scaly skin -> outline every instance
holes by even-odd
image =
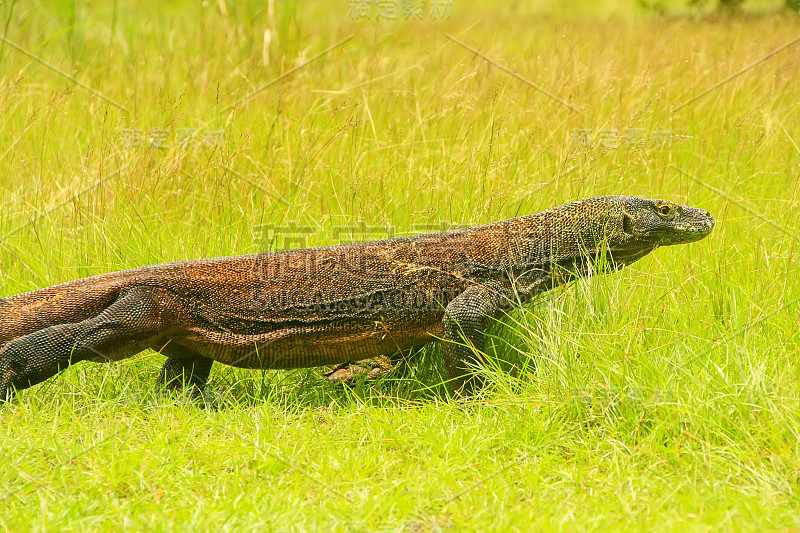
[[[243,256],[175,262],[94,276],[0,300],[0,397],[9,398],[17,391],[47,379],[78,361],[118,361],[150,348],[169,356],[158,380],[171,389],[188,385],[199,391],[204,385],[214,361],[245,368],[280,369],[332,365],[405,351],[442,338],[445,367],[452,389],[469,393],[478,383],[468,370],[484,346],[483,332],[499,315],[539,294],[606,265],[605,271],[617,269],[636,261],[658,247],[697,241],[710,233],[715,223],[709,212],[658,200],[608,196],[580,200],[539,213],[480,226],[406,238]]]

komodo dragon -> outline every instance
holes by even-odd
[[[482,383],[470,371],[484,345],[483,331],[500,315],[540,293],[589,273],[615,270],[636,261],[660,246],[693,242],[709,235],[715,223],[709,212],[664,201],[620,196],[606,196],[580,200],[538,213],[479,226],[429,234],[369,242],[223,258],[181,261],[92,276],[0,300],[0,398],[10,399],[15,392],[45,380],[79,361],[109,362],[128,358],[150,347],[168,357],[159,377],[160,384],[176,389],[188,386],[197,393],[206,383],[213,361],[244,368],[283,369],[332,365],[396,353],[443,338],[443,359],[451,390],[469,393]]]

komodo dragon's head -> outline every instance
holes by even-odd
[[[663,200],[646,200],[632,196],[624,196],[619,198],[620,206],[622,210],[622,237],[630,243],[652,244],[654,246],[668,246],[672,244],[683,244],[700,240],[711,232],[714,227],[714,219],[708,211],[676,204]]]
[[[715,220],[707,210],[680,205],[664,200],[656,200],[622,196],[609,198],[610,205],[608,222],[610,226],[608,246],[614,256],[625,263],[629,263],[659,247],[693,242],[702,239],[710,234],[715,224]]]
[[[659,247],[687,243],[699,240],[709,235],[715,224],[715,220],[707,210],[679,205],[668,201],[625,196],[603,196],[576,201],[544,212],[551,221],[557,227],[570,228],[578,242],[573,245],[567,240],[556,243],[561,247],[559,255],[564,259],[578,255],[589,255],[604,250],[608,252],[617,266],[629,264],[643,257]]]
[[[633,197],[621,197],[620,201],[622,209],[622,234],[630,242],[638,242],[651,244],[655,246],[663,246],[687,243],[699,240],[709,235],[715,224],[715,220],[708,211],[696,208],[679,205],[663,200],[650,200]]]

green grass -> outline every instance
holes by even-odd
[[[547,294],[494,329],[485,373],[491,386],[473,401],[448,401],[442,391],[438,348],[424,349],[382,381],[342,389],[325,384],[318,370],[250,372],[215,366],[204,408],[150,392],[163,358],[154,352],[113,365],[81,364],[19,395],[19,402],[0,408],[0,526],[8,531],[141,529],[386,531],[587,529],[762,530],[800,527],[800,364],[798,247],[800,147],[798,46],[783,51],[673,113],[674,108],[797,36],[795,13],[661,17],[618,2],[574,13],[565,7],[454,2],[449,20],[382,21],[349,19],[347,2],[279,4],[273,21],[264,2],[97,4],[65,1],[2,3],[5,37],[130,110],[124,111],[0,42],[0,295],[7,296],[84,276],[158,262],[355,241],[455,225],[476,224],[529,213],[581,197],[617,193],[662,198],[709,209],[719,223],[708,240],[658,251],[618,274],[588,279]],[[444,37],[449,33],[581,110],[572,111]],[[354,38],[230,110],[226,107],[351,34]],[[125,146],[124,140],[140,130],[144,146]],[[218,145],[206,144],[203,135],[222,130]],[[653,143],[658,132],[670,132],[670,145]],[[577,144],[578,130],[587,130],[593,142]],[[179,147],[188,128],[200,137]]]

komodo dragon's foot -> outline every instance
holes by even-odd
[[[388,356],[383,355],[374,358],[366,359],[354,362],[347,362],[336,365],[327,372],[323,374],[332,383],[352,385],[353,381],[358,377],[362,376],[366,376],[365,380],[373,380],[388,373],[394,368],[394,364]]]

